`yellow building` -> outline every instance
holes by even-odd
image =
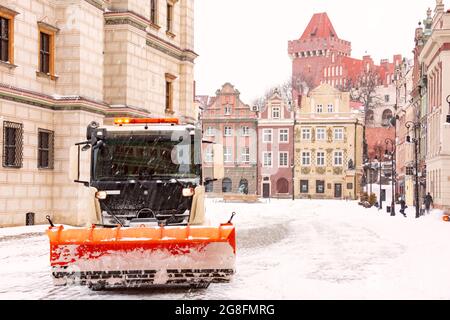
[[[350,106],[350,100],[349,93],[341,92],[327,84],[323,84],[311,91],[308,96],[303,97],[300,108],[296,115],[295,142],[295,187],[296,198],[335,199],[355,199],[359,196],[363,167],[363,115],[360,110],[353,110]]]

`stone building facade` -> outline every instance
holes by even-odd
[[[258,194],[266,198],[272,197],[277,198],[291,198],[293,193],[294,135],[294,112],[282,97],[279,91],[275,90],[273,94],[267,101],[263,109],[259,111],[258,122]]]
[[[296,118],[295,131],[295,197],[300,198],[329,199],[356,199],[360,193],[360,184],[363,172],[363,131],[364,125],[363,114],[357,110],[351,110],[349,93],[340,91],[327,84],[323,84],[310,92],[308,96],[303,97],[300,108]]]
[[[193,50],[194,34],[194,0],[145,1],[135,0],[5,0],[0,3],[1,50],[0,59],[0,151],[2,162],[0,169],[0,226],[20,225],[43,222],[48,214],[58,223],[80,225],[91,222],[88,213],[93,205],[92,190],[73,184],[68,177],[69,147],[75,143],[85,140],[86,127],[90,122],[109,123],[115,116],[149,117],[179,116],[183,122],[195,122],[193,69],[196,56]]]
[[[202,124],[204,139],[219,144],[223,145],[224,153],[225,176],[223,180],[212,182],[206,185],[206,190],[210,195],[214,195],[226,193],[240,193],[257,194],[257,112],[252,110],[250,106],[244,103],[240,99],[240,92],[236,89],[230,83],[226,83],[216,92],[216,96],[209,99],[209,104],[202,112]],[[207,179],[213,177],[213,148],[211,144],[205,144],[203,147],[203,159],[204,177]]]
[[[427,80],[426,105],[427,125],[426,123],[427,137],[426,168],[427,176],[426,189],[433,196],[436,207],[449,211],[450,207],[450,105],[450,62],[450,12],[446,11],[442,0],[436,0],[436,4],[431,26],[431,33],[428,39],[424,45],[419,57],[419,63],[423,65]]]

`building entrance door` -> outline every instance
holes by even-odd
[[[268,183],[264,183],[263,186],[263,198],[269,198],[270,196],[270,184]]]
[[[335,198],[342,198],[342,184],[335,184]]]

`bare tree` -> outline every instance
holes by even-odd
[[[350,93],[352,100],[357,101],[363,104],[364,108],[366,124],[369,120],[369,111],[381,105],[383,100],[377,93],[378,86],[381,84],[379,74],[374,70],[370,69],[366,70],[359,75],[354,82],[351,80],[346,81],[347,88]]]

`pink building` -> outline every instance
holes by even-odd
[[[202,112],[202,123],[204,139],[210,141],[223,145],[223,149],[225,169],[225,178],[221,181],[211,182],[206,185],[206,191],[209,193],[221,194],[222,193],[241,193],[256,194],[257,172],[257,113],[251,109],[249,105],[243,103],[240,99],[240,92],[229,83],[225,83],[221,89],[216,92],[216,97],[210,98],[209,102]],[[205,144],[203,147],[203,157],[204,177],[207,179],[213,177],[213,156],[212,145]]]
[[[294,113],[282,98],[279,92],[275,91],[271,98],[269,98],[263,110],[260,111],[258,122],[258,193],[266,198],[270,197],[285,198],[292,197],[293,191],[293,171],[294,141]]]

